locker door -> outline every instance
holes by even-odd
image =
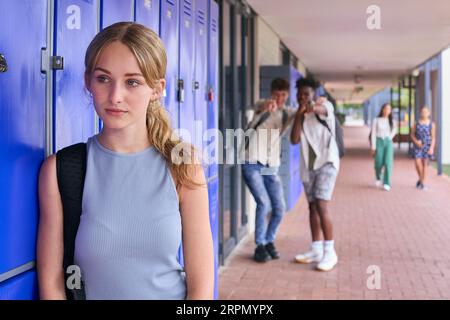
[[[217,4],[215,1],[209,0],[209,15],[208,38],[209,42],[208,51],[208,89],[207,96],[208,102],[207,123],[208,129],[218,129],[218,99],[219,87],[218,78],[219,74],[218,71],[219,63],[218,59],[219,55],[219,29],[219,9]],[[213,177],[218,176],[218,164],[216,163],[210,165],[209,172],[209,177]],[[217,158],[220,151],[218,141],[211,141],[214,145],[213,155]]]
[[[101,0],[101,23],[100,25],[102,29],[113,24],[117,22],[126,21],[134,21],[134,0]],[[87,1],[93,1],[89,0]]]
[[[295,145],[290,144],[290,168],[291,190],[293,190],[291,196],[291,203],[287,205],[290,208],[294,207],[296,202],[301,194],[302,190],[302,183],[300,177],[300,156],[301,152],[300,145],[301,144]],[[303,76],[298,70],[291,66],[290,69],[290,106],[298,108],[298,103],[296,97],[297,91],[295,87],[296,81]]]
[[[0,283],[0,300],[33,300],[38,299],[38,293],[37,278],[36,271],[32,270],[22,273],[12,278]]]
[[[95,112],[94,107],[84,85],[84,60],[85,52],[90,42],[96,34],[98,26],[97,17],[97,0],[56,0],[55,5],[55,55],[64,57],[64,70],[55,70],[54,93],[55,116],[54,120],[55,126],[54,131],[55,151],[72,144],[87,141],[87,138],[95,134]]]
[[[197,0],[195,8],[195,63],[194,94],[195,116],[196,126],[201,133],[200,139],[197,143],[198,150],[207,150],[207,141],[203,141],[203,136],[207,129],[207,103],[206,99],[207,87],[207,37],[208,33],[207,26],[207,0]],[[205,165],[205,176],[209,178],[209,167]]]
[[[207,128],[218,130],[218,67],[218,53],[219,38],[218,29],[219,9],[217,4],[214,0],[210,0],[207,9],[208,13],[207,17],[208,25],[208,35],[207,66],[207,110],[206,114]],[[217,275],[219,263],[219,192],[218,163],[209,165],[209,185],[210,217],[210,221],[214,244],[215,274],[215,283],[214,298],[218,299],[218,275]],[[214,147],[212,156],[217,158],[219,150],[219,144],[217,140],[207,141],[208,144],[212,143]]]
[[[180,11],[179,58],[179,81],[183,81],[183,94],[179,102],[179,127],[185,130],[185,134],[181,133],[181,137],[186,141],[192,143],[200,150],[201,148],[201,131],[200,133],[200,137],[197,136],[194,124],[195,117],[194,100],[194,88],[193,84],[194,78],[194,66],[195,62],[194,41],[194,32],[195,28],[194,15],[195,14],[193,6],[192,0],[180,0]]]
[[[177,97],[178,91],[178,77],[179,73],[178,68],[179,58],[178,60],[179,48],[179,11],[178,0],[161,0],[160,31],[160,36],[166,49],[168,61],[167,60],[166,81],[167,83],[165,93],[164,104],[170,115],[172,127],[179,128],[179,106]]]
[[[0,52],[3,56],[0,69],[0,210],[0,282],[3,287],[5,281],[16,278],[20,273],[33,268],[35,257],[35,244],[37,233],[38,205],[37,185],[40,166],[45,156],[45,109],[46,75],[41,73],[41,49],[47,46],[46,36],[47,0],[23,0],[21,1],[2,1],[0,13]],[[4,297],[3,289],[0,293],[0,300]],[[31,285],[26,287],[31,291]]]
[[[159,35],[159,24],[160,0],[136,0],[136,17],[135,15],[136,22],[144,25],[152,30]]]
[[[210,215],[210,224],[212,233],[214,249],[214,279],[215,277],[214,286],[214,299],[218,299],[218,279],[219,257],[219,230],[218,226],[219,216],[219,178],[214,178],[208,182],[209,211]]]
[[[297,92],[296,86],[296,82],[298,79],[303,77],[303,76],[298,70],[291,66],[290,69],[290,80],[289,78],[290,84],[290,88],[289,105],[293,107],[298,107],[298,104],[296,96]]]

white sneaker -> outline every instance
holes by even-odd
[[[294,259],[296,263],[302,263],[307,264],[312,263],[319,262],[322,260],[323,256],[323,251],[312,250],[305,253],[296,255]]]
[[[382,184],[382,181],[380,180],[376,180],[375,185],[377,188],[381,188]]]
[[[336,253],[335,250],[330,250],[324,252],[323,258],[319,263],[316,268],[321,271],[329,271],[333,269],[337,263],[338,262],[338,258]]]
[[[385,191],[390,191],[391,189],[392,188],[388,185],[386,183],[383,187]]]

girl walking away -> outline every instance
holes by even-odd
[[[414,143],[414,147],[413,152],[415,160],[415,165],[418,175],[419,179],[416,184],[417,189],[423,189],[426,187],[424,185],[428,161],[433,155],[435,144],[435,125],[430,119],[430,112],[428,107],[422,106],[420,113],[420,118],[413,127],[411,133],[411,139]]]
[[[181,161],[175,157],[179,152],[173,152],[182,142],[173,134],[168,115],[160,102],[165,86],[167,56],[161,39],[152,31],[141,25],[130,22],[119,22],[104,29],[91,41],[85,56],[85,88],[92,94],[95,111],[103,122],[102,132],[88,139],[86,147],[87,157],[80,223],[77,230],[73,258],[75,266],[80,269],[86,299],[132,300],[163,299],[212,299],[214,283],[214,256],[208,209],[208,194],[201,164]],[[53,155],[46,159],[40,171],[39,186],[40,216],[37,252],[37,266],[41,299],[71,299],[64,268],[66,235],[65,223],[67,211],[62,202],[57,175],[58,156]],[[183,248],[183,266],[178,257],[179,247]],[[187,144],[187,153],[191,154],[191,146]]]
[[[376,184],[377,188],[383,186],[384,190],[390,191],[391,187],[391,180],[393,165],[393,160],[394,156],[393,151],[393,144],[392,140],[397,132],[397,128],[392,117],[392,110],[390,104],[387,103],[382,106],[379,114],[377,118],[375,118],[372,124],[371,137],[371,152],[372,156],[375,156],[375,164]],[[384,167],[383,180],[382,182],[382,173]]]

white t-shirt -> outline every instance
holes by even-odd
[[[271,112],[268,118],[263,123],[259,125],[256,131],[249,135],[249,142],[248,149],[246,149],[243,143],[241,150],[240,157],[252,163],[259,163],[272,167],[276,167],[280,166],[281,139],[283,135],[287,133],[290,126],[294,120],[297,109],[292,107],[283,106],[283,107]],[[254,116],[252,120],[249,124],[249,128],[253,128],[260,119],[263,113],[259,114]],[[254,107],[254,111],[259,110],[266,100],[259,100]],[[283,127],[283,109],[285,110],[287,117],[286,122]]]
[[[327,115],[318,115],[322,120],[326,121],[330,130],[318,121],[314,113],[306,113],[301,134],[301,151],[302,155],[301,160],[301,172],[302,180],[305,182],[309,180],[308,167],[309,169],[309,151],[308,144],[311,146],[316,156],[312,170],[316,170],[328,163],[330,163],[338,170],[340,165],[339,152],[336,140],[334,136],[335,128],[335,121],[334,108],[331,102],[327,101],[323,104],[327,110]]]
[[[374,150],[376,149],[376,138],[381,138],[383,139],[388,138],[392,140],[396,134],[397,130],[397,127],[395,122],[393,122],[393,126],[391,130],[388,118],[384,117],[378,117],[373,120],[372,126],[371,141],[371,149]]]

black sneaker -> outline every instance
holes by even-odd
[[[265,248],[268,253],[271,257],[273,259],[278,259],[280,258],[279,254],[276,249],[273,243],[267,243],[265,246]]]
[[[269,254],[266,250],[265,246],[261,244],[256,247],[254,255],[254,260],[257,262],[265,262],[269,260],[270,258]]]
[[[420,181],[421,180],[417,181],[416,186],[416,188],[420,188],[419,187],[421,183]]]

